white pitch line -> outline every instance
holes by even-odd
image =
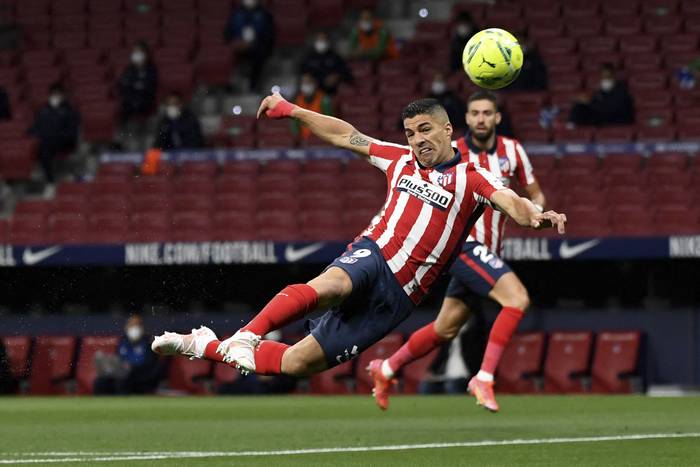
[[[320,448],[268,451],[191,451],[169,452],[126,452],[102,453],[79,452],[13,453],[17,456],[59,456],[63,455],[67,457],[57,457],[39,459],[35,458],[1,459],[0,464],[8,465],[17,464],[54,463],[73,462],[106,462],[132,460],[162,460],[180,458],[237,457],[303,455],[308,454],[343,453],[412,450],[423,449],[438,449],[462,447],[477,447],[531,445],[573,443],[583,443],[661,439],[700,438],[700,432],[688,433],[663,433],[619,435],[586,437],[498,440],[491,440],[464,442],[413,444],[349,447]]]

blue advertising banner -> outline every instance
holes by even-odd
[[[34,246],[0,245],[0,267],[75,266],[107,265],[122,266],[213,265],[254,264],[328,263],[344,252],[347,242],[301,242],[285,243],[265,241],[232,241],[228,242],[200,242],[194,243],[180,242],[106,245],[48,245]],[[700,258],[700,235],[690,236],[627,238],[506,238],[502,258],[509,261],[545,261]]]

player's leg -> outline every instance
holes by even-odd
[[[391,356],[384,360],[378,359],[371,361],[367,369],[372,377],[374,383],[373,392],[376,402],[380,409],[387,410],[389,402],[389,394],[391,387],[396,381],[394,376],[404,366],[426,355],[443,343],[453,339],[461,327],[469,319],[469,311],[465,302],[457,297],[446,296],[436,320],[431,322],[412,333],[407,342]]]
[[[477,398],[477,402],[489,410],[496,412],[498,408],[493,392],[493,376],[504,351],[530,303],[527,291],[515,273],[509,271],[499,278],[488,296],[499,303],[502,307],[491,329],[480,371],[469,381],[469,389]]]
[[[330,307],[342,302],[352,291],[352,282],[348,274],[340,268],[330,267],[317,277],[305,284],[294,284],[286,287],[275,296],[253,319],[230,338],[220,342],[214,333],[207,328],[202,327],[205,331],[184,335],[168,332],[155,338],[152,348],[155,352],[166,355],[178,354],[198,358],[205,358],[215,361],[231,363],[245,374],[255,371],[255,358],[254,353],[262,335],[282,327],[298,319],[320,307]],[[271,348],[272,344],[266,344],[267,349]],[[267,355],[267,351],[260,355]]]

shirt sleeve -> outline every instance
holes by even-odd
[[[389,166],[392,162],[409,153],[410,151],[410,147],[379,141],[375,141],[370,144],[369,151],[369,157],[368,159],[370,163],[384,172],[386,172]]]
[[[516,143],[515,150],[516,148],[516,157],[517,161],[516,174],[519,183],[524,187],[536,182],[533,172],[533,167],[524,149],[520,143]]]
[[[480,167],[477,167],[470,163],[467,172],[467,186],[472,188],[473,196],[477,202],[493,207],[490,201],[491,195],[496,191],[506,189],[502,182],[490,172]]]

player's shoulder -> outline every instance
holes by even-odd
[[[378,155],[387,155],[398,156],[410,154],[411,150],[410,146],[398,144],[390,142],[375,139],[371,141],[370,148],[370,153]]]
[[[498,142],[499,144],[506,145],[513,145],[514,147],[518,147],[522,148],[522,146],[521,142],[517,139],[516,138],[499,135],[497,136]]]

